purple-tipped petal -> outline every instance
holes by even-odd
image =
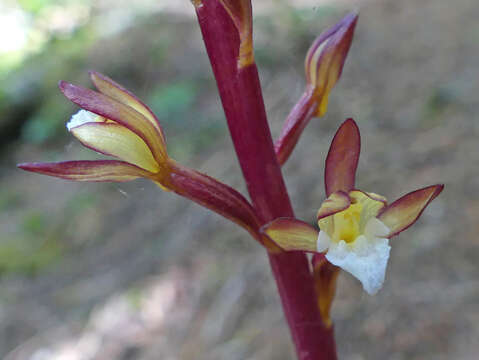
[[[353,119],[347,119],[340,127],[336,133],[331,144],[326,160],[325,171],[325,184],[327,196],[338,191],[343,191],[347,193],[354,188],[356,171],[358,163],[360,151],[360,135],[358,127]]]
[[[97,160],[93,161],[69,161],[50,163],[24,163],[16,165],[24,170],[41,174],[69,180],[95,182],[124,182],[133,180],[140,177],[148,177],[148,172],[135,166],[121,161],[109,160]]]
[[[143,115],[147,119],[148,119],[157,130],[161,136],[164,143],[165,141],[164,134],[158,119],[149,107],[128,90],[108,77],[100,73],[93,71],[89,71],[90,77],[93,83],[99,92],[112,98],[134,109]]]
[[[385,208],[379,214],[378,219],[384,223],[390,230],[389,238],[400,233],[412,225],[420,216],[429,203],[441,193],[444,187],[441,183],[437,185],[434,185],[408,193]]]
[[[159,164],[166,162],[168,157],[162,135],[154,125],[143,115],[131,107],[123,104],[106,95],[84,88],[62,81],[59,84],[60,89],[67,98],[82,108],[114,121],[126,127],[143,139],[150,149]]]
[[[322,204],[317,214],[317,219],[318,221],[324,218],[335,214],[346,209],[350,206],[351,202],[350,197],[347,193],[340,191],[332,193]]]
[[[379,213],[387,204],[387,199],[377,194],[365,192],[360,190],[354,189],[349,194],[352,203],[357,203],[361,204],[361,215],[360,228],[363,229],[371,218],[375,218]]]
[[[332,236],[334,229],[334,222],[333,215],[349,208],[351,204],[351,199],[349,195],[342,191],[338,191],[333,193],[322,203],[320,208],[317,214],[318,225],[323,235],[322,240],[327,233],[325,245],[328,242],[329,236]],[[319,239],[318,240],[318,247],[319,245]],[[325,246],[323,244],[322,248]]]

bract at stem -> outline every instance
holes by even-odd
[[[238,31],[240,39],[240,45],[237,64],[238,68],[242,68],[254,63],[252,28],[252,9],[251,0],[220,0],[220,1],[230,16]]]
[[[315,254],[312,259],[312,263],[317,294],[318,307],[319,307],[321,315],[326,326],[332,327],[332,321],[330,315],[332,305],[336,292],[337,279],[340,271],[340,268],[332,264],[325,258],[324,254]]]

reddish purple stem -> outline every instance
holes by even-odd
[[[238,33],[231,19],[221,5],[218,0],[209,0],[197,7],[197,14],[206,47],[217,83],[221,99],[234,145],[253,205],[262,222],[266,223],[278,217],[294,217],[293,212],[276,155],[267,121],[256,64],[238,70],[237,63],[239,44]],[[326,329],[322,323],[316,300],[313,279],[305,253],[289,253],[283,252],[275,254],[269,253],[271,267],[277,283],[284,310],[296,348],[299,360],[329,360],[336,359],[335,345],[332,328]]]

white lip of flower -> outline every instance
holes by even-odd
[[[364,289],[368,294],[373,295],[382,287],[384,281],[386,269],[390,251],[389,239],[385,237],[389,234],[389,228],[375,217],[368,220],[364,228],[364,233],[359,235],[352,241],[348,243],[344,240],[334,241],[331,238],[325,231],[320,231],[317,242],[317,248],[318,252],[323,252],[327,250],[326,257],[328,261],[348,272],[358,279],[362,284]]]
[[[105,120],[104,118],[96,114],[89,111],[84,110],[80,110],[72,116],[70,120],[66,125],[68,131],[71,131],[71,129],[75,128],[84,124],[94,122],[104,122]]]

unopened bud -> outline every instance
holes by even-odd
[[[351,44],[358,16],[357,13],[350,13],[344,17],[341,21],[321,34],[314,42],[308,51],[305,61],[305,67],[307,82],[310,87],[312,87],[317,101],[317,105],[316,116],[323,116],[327,110],[329,93],[335,85],[339,79]]]

